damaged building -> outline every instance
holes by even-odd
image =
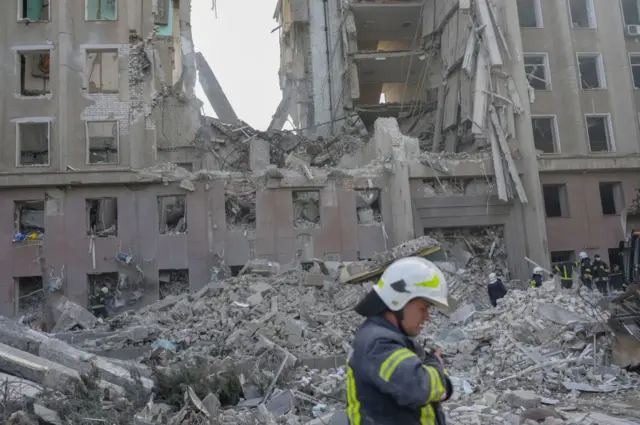
[[[281,23],[281,57],[280,82],[288,114],[295,125],[310,135],[323,136],[373,129],[375,120],[383,116],[395,119],[400,130],[393,141],[395,150],[405,146],[412,210],[416,235],[427,229],[456,227],[461,221],[467,226],[504,225],[509,250],[519,257],[528,253],[544,263],[574,259],[581,250],[618,263],[618,242],[624,239],[619,216],[638,191],[640,155],[637,87],[640,80],[640,51],[637,44],[639,18],[637,0],[604,1],[578,0],[567,2],[540,0],[451,0],[311,2],[307,0],[280,0],[274,17]]]

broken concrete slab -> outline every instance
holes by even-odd
[[[96,317],[86,309],[62,296],[61,296],[58,303],[53,307],[57,310],[59,317],[55,325],[52,330],[53,333],[68,331],[76,327],[80,327],[84,329],[91,329],[97,322]]]
[[[206,96],[219,119],[224,122],[229,123],[235,123],[239,121],[237,116],[215,75],[201,52],[197,52],[195,58],[198,71],[198,76],[201,84]]]
[[[21,398],[33,398],[42,391],[42,386],[32,381],[7,374],[3,373],[0,373],[0,383],[10,391],[4,394],[12,400],[17,400]]]
[[[510,406],[515,407],[521,407],[526,409],[539,407],[542,398],[532,391],[524,390],[517,390],[507,393],[505,396],[505,400]]]

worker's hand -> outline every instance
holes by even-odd
[[[440,347],[437,347],[434,352],[435,357],[439,360],[442,371],[444,371],[445,367],[444,362],[442,355],[442,352]]]

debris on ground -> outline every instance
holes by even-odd
[[[436,312],[420,337],[427,346],[440,346],[456,390],[452,400],[443,404],[451,425],[528,423],[577,424],[637,424],[640,376],[612,363],[611,354],[614,340],[610,326],[612,315],[599,293],[584,288],[564,290],[550,280],[540,288],[525,288],[503,275],[509,291],[495,309],[475,299],[486,299],[486,275],[506,269],[504,246],[500,229],[438,231],[388,250],[370,261],[334,264],[315,259],[304,266],[252,259],[235,277],[218,276],[200,290],[188,293],[188,274],[174,270],[161,271],[161,281],[177,288],[152,305],[94,322],[69,300],[58,302],[57,313],[64,319],[51,337],[4,319],[0,320],[0,375],[15,400],[3,415],[11,423],[33,423],[37,421],[87,424],[100,417],[115,423],[158,424],[246,424],[263,423],[311,424],[346,423],[345,362],[355,330],[363,320],[352,309],[389,262],[408,255],[425,255],[438,263],[452,285],[454,311]],[[340,283],[343,270],[367,277],[360,283]],[[135,350],[134,362],[104,357]]]

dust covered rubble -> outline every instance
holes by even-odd
[[[441,346],[456,389],[453,400],[443,405],[448,410],[449,424],[500,424],[525,423],[570,424],[623,423],[602,413],[590,415],[594,410],[611,411],[611,405],[617,405],[616,412],[623,415],[640,418],[627,401],[640,399],[640,376],[609,364],[610,339],[607,330],[608,313],[597,307],[601,297],[598,293],[581,289],[579,293],[557,289],[555,282],[549,281],[541,288],[510,291],[506,297],[498,301],[498,307],[487,311],[466,313],[462,319],[466,323],[462,326],[450,325],[437,328],[433,325],[426,327],[428,343]]]

